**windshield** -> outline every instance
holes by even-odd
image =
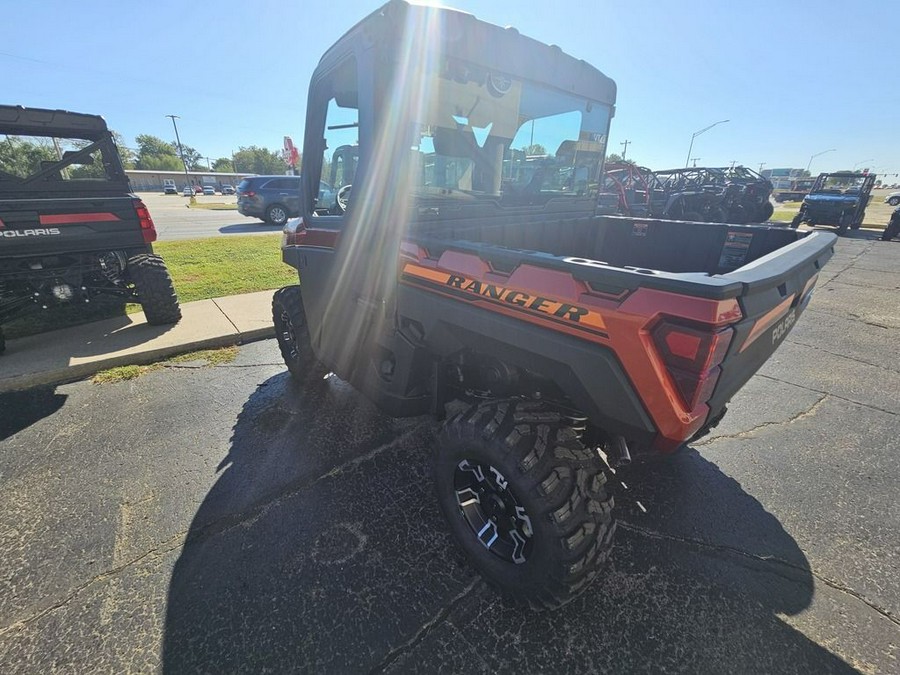
[[[608,106],[539,86],[448,59],[429,80],[416,114],[413,150],[415,189],[419,196],[462,199],[499,198],[504,202],[525,203],[552,198],[596,197],[599,171],[605,151],[609,117]]]
[[[817,191],[819,192],[835,194],[856,194],[860,192],[869,176],[863,174],[855,175],[844,175],[831,175],[826,177]]]

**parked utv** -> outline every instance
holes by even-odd
[[[729,222],[767,222],[774,213],[774,207],[769,200],[773,190],[773,184],[758,173],[746,167],[739,165],[720,169],[728,186],[738,186],[740,197],[738,203],[741,213],[742,220],[733,220],[734,213],[729,213]]]
[[[821,225],[836,226],[838,235],[844,235],[848,229],[860,229],[876,176],[872,174],[852,172],[824,173],[819,175],[809,194],[803,200],[800,210],[791,223],[791,228],[797,228],[801,223],[805,222],[812,226]]]
[[[691,168],[663,170],[654,172],[668,195],[666,206],[660,217],[703,222],[730,222],[729,211],[733,204],[738,204],[740,200],[740,187],[729,188],[726,180],[720,169],[700,168]],[[744,218],[739,223],[747,222]]]
[[[606,163],[601,198],[605,195],[615,196],[609,203],[614,206],[612,212],[621,215],[641,217],[664,217],[669,200],[669,196],[663,187],[661,182],[650,169],[625,162]]]
[[[178,301],[164,261],[152,251],[157,232],[145,204],[132,193],[112,136],[102,117],[62,111],[0,105],[0,165],[0,325],[27,312],[46,310],[65,303],[86,303],[99,294],[111,294],[141,304],[149,324],[176,323],[181,316]],[[5,347],[0,328],[0,352]]]
[[[392,416],[433,414],[446,419],[432,452],[433,482],[450,534],[488,581],[516,599],[538,607],[556,607],[582,592],[600,572],[611,551],[615,526],[613,495],[604,456],[617,466],[636,458],[671,453],[719,423],[731,398],[771,355],[803,311],[836,239],[832,233],[801,233],[788,229],[597,215],[602,165],[616,94],[616,83],[591,66],[554,48],[451,9],[417,6],[393,0],[357,24],[323,55],[310,84],[304,139],[301,216],[283,227],[283,260],[298,271],[303,284],[280,289],[273,297],[273,318],[280,350],[293,377],[314,387],[329,370],[349,382]],[[316,206],[319,183],[330,175],[334,151],[354,144],[358,163],[339,214]]]

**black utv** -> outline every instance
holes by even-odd
[[[166,265],[151,249],[157,234],[147,207],[132,192],[113,138],[102,117],[63,111],[0,105],[0,212],[0,325],[30,311],[43,311],[65,303],[86,303],[99,294],[111,294],[141,305],[149,324],[176,323],[181,316],[178,300]],[[0,327],[0,353],[6,346]]]

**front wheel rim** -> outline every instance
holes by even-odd
[[[454,473],[453,486],[460,514],[478,541],[494,555],[507,562],[523,564],[532,553],[534,533],[530,517],[510,488],[508,479],[494,466],[465,458],[457,466]]]

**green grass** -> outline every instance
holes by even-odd
[[[149,366],[130,365],[113,368],[98,372],[92,377],[91,382],[95,384],[110,384],[135,379],[146,373],[158,368],[157,363]]]
[[[280,234],[267,235],[227,236],[205,239],[168,242],[160,242],[154,245],[154,251],[163,257],[172,277],[180,302],[185,303],[197,300],[253,292],[278,288],[298,281],[296,272],[281,261]]]
[[[147,365],[130,365],[112,368],[98,372],[90,379],[93,384],[109,384],[131,380],[153,371],[168,367],[177,367],[182,364],[200,362],[198,367],[206,367],[231,363],[237,356],[238,351],[236,346],[223,347],[225,348],[200,350],[174,356],[164,361]]]
[[[199,361],[205,362],[204,365],[212,366],[225,364],[233,362],[237,356],[238,352],[237,347],[232,346],[222,348],[201,350],[173,356],[161,365],[172,364],[181,364]]]

